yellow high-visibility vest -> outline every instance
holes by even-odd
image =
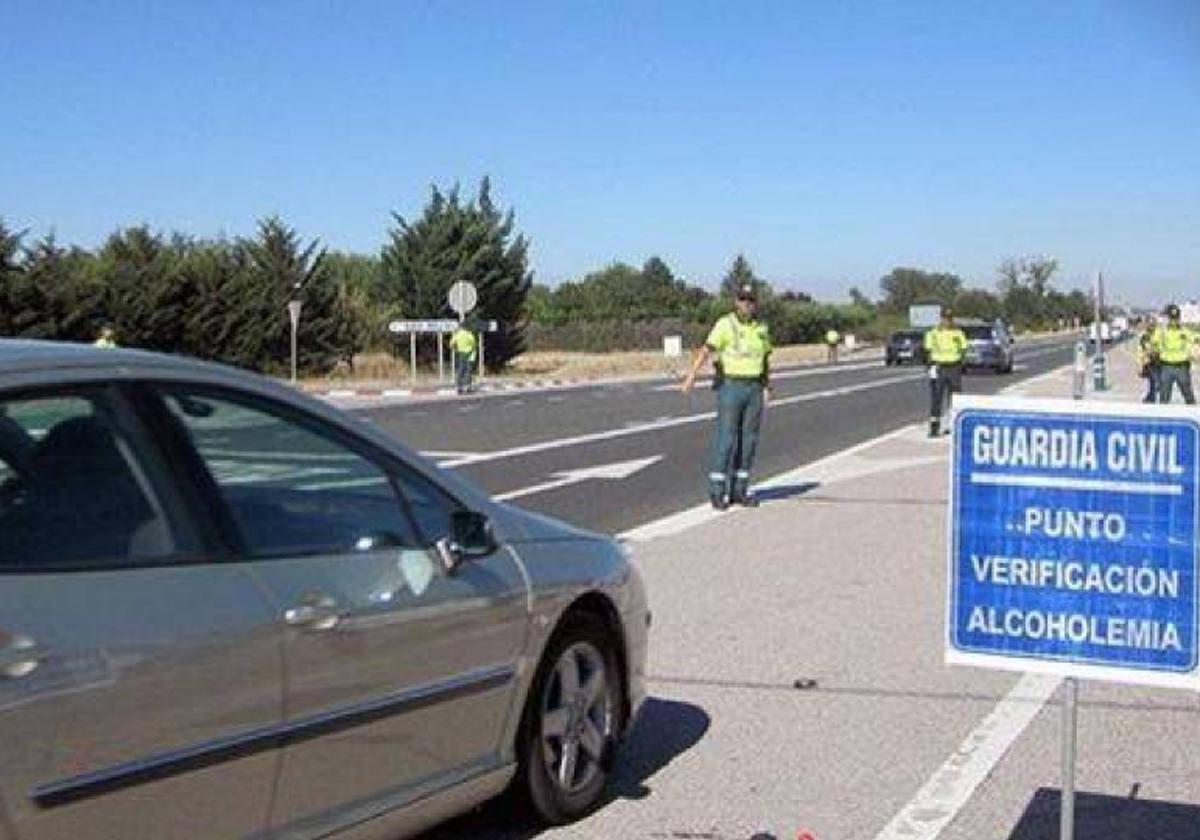
[[[458,355],[470,357],[474,355],[476,347],[476,337],[472,332],[464,328],[460,328],[452,334],[450,342],[451,346]]]
[[[946,328],[939,326],[927,331],[924,336],[924,348],[929,360],[935,364],[960,364],[964,359],[968,343],[965,333],[957,327]]]
[[[767,326],[755,320],[741,321],[734,312],[723,317],[715,324],[706,341],[706,345],[717,354],[725,377],[751,379],[761,377],[766,367],[766,361],[772,350]]]
[[[1154,345],[1158,352],[1160,361],[1167,364],[1179,364],[1190,361],[1192,349],[1195,339],[1190,331],[1180,326],[1174,326],[1169,324],[1156,330],[1154,338]]]

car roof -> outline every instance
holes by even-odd
[[[417,454],[391,435],[363,419],[342,411],[296,389],[262,375],[226,365],[156,352],[118,348],[101,348],[89,344],[38,340],[0,338],[0,380],[11,374],[19,381],[31,376],[40,381],[55,377],[55,371],[70,371],[105,380],[110,372],[119,372],[119,379],[155,378],[168,379],[174,376],[207,384],[233,386],[251,392],[284,400],[357,433],[385,449],[397,447],[407,455],[410,464],[417,462],[412,456]],[[435,482],[457,491],[461,497],[489,502],[488,496],[481,490],[450,471],[442,471],[430,462],[424,471],[427,477],[436,476]]]
[[[7,372],[19,370],[34,370],[65,367],[98,367],[116,365],[137,367],[152,366],[156,368],[173,367],[184,369],[206,368],[210,370],[222,367],[192,359],[145,351],[119,348],[102,348],[87,344],[43,340],[1,338],[0,343],[0,369]]]

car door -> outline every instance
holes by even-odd
[[[171,387],[163,390],[168,408],[183,425],[212,476],[257,575],[274,600],[284,633],[288,733],[272,827],[283,837],[308,837],[369,818],[444,786],[498,766],[499,736],[510,710],[516,665],[527,630],[527,590],[521,568],[505,549],[448,573],[431,544],[448,533],[451,514],[460,506],[445,492],[388,454],[376,451],[343,429],[279,403],[230,392]]]
[[[91,386],[0,394],[0,808],[20,840],[80,840],[84,838],[234,838],[258,835],[265,829],[279,752],[261,735],[281,723],[282,665],[269,601],[242,567],[213,561],[211,544],[137,412],[117,388]]]

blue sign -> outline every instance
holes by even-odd
[[[957,414],[953,447],[948,641],[949,652],[1014,660],[1033,660],[1173,675],[1191,674],[1197,670],[1198,470],[1200,466],[1200,426],[1195,419],[1157,411],[1119,410],[1079,403],[1071,410],[1047,401],[1030,401],[1031,410],[990,407],[1004,403],[976,398]]]

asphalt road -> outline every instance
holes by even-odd
[[[430,455],[446,467],[463,471],[492,494],[518,494],[518,504],[593,530],[615,534],[703,502],[714,421],[714,400],[711,391],[700,385],[686,397],[665,380],[510,394],[489,394],[363,409],[363,414],[413,448]],[[887,367],[876,361],[780,371],[774,378],[776,395],[764,421],[754,479],[760,480],[820,458],[927,416],[928,388],[922,367]],[[1070,362],[1075,336],[1058,336],[1019,343],[1014,374],[973,373],[964,376],[964,392],[986,394]],[[641,460],[657,459],[624,479],[588,478],[572,482],[569,471]]]

